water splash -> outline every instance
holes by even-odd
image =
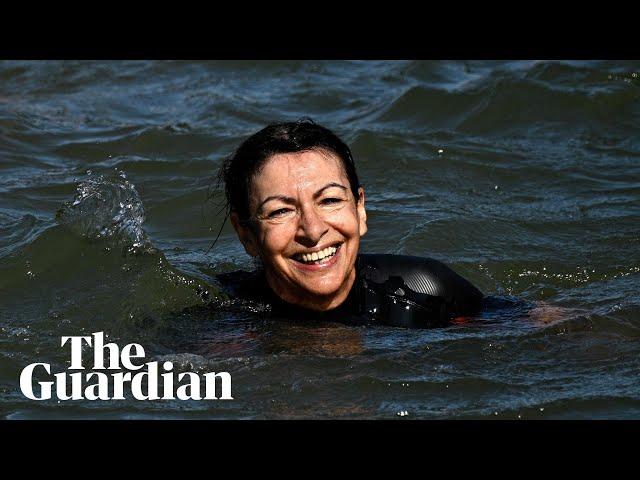
[[[134,184],[127,179],[125,172],[116,169],[114,174],[93,176],[91,170],[87,171],[88,178],[77,185],[76,193],[73,199],[62,206],[56,214],[56,220],[61,224],[66,226],[78,235],[93,240],[106,240],[115,245],[122,246],[129,253],[155,253],[156,251],[142,227],[145,217],[144,207]]]

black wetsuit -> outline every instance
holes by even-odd
[[[401,255],[379,254],[360,254],[356,262],[356,280],[346,300],[338,307],[330,311],[318,312],[294,306],[283,301],[270,289],[262,272],[236,272],[219,275],[218,279],[225,289],[234,297],[264,305],[271,315],[276,317],[333,321],[356,324],[371,323],[418,328],[445,325],[454,317],[472,315],[480,309],[483,295],[476,287],[442,263],[432,259]]]

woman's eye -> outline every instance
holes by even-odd
[[[285,215],[291,211],[291,210],[286,208],[282,208],[269,213],[268,218],[276,218],[281,217]]]

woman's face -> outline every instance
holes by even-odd
[[[327,310],[337,307],[345,300],[355,279],[355,264],[361,236],[367,231],[363,189],[359,189],[359,198],[354,198],[347,176],[338,157],[324,150],[313,150],[302,152],[276,155],[270,158],[252,179],[249,195],[249,208],[251,219],[248,225],[241,224],[236,214],[231,215],[232,222],[247,252],[262,259],[268,283],[277,295],[287,302],[316,310]]]

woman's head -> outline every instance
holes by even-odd
[[[233,225],[247,253],[262,260],[267,280],[273,291],[287,302],[318,310],[333,309],[344,301],[355,279],[355,262],[359,247],[360,237],[366,233],[366,214],[364,206],[364,192],[359,183],[350,148],[329,130],[310,121],[271,124],[243,142],[234,154],[224,161],[221,173]]]

